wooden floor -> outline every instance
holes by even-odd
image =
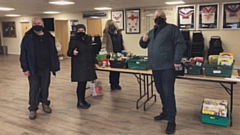
[[[103,83],[104,93],[104,97],[93,97],[89,96],[87,99],[93,106],[88,110],[81,110],[76,108],[76,96],[75,91],[76,87],[76,83],[70,82],[70,60],[61,61],[61,70],[56,77],[52,77],[52,81],[50,89],[50,94],[51,106],[53,110],[52,115],[44,114],[40,107],[37,120],[28,120],[28,83],[27,78],[23,76],[19,65],[18,56],[10,55],[6,56],[0,55],[0,135],[165,135],[166,121],[158,122],[154,121],[153,117],[161,112],[161,106],[159,98],[157,98],[157,103],[153,104],[145,113],[141,107],[138,111],[135,107],[135,102],[138,97],[138,85],[134,76],[126,74],[121,74],[121,81],[122,91],[118,91],[110,92],[109,88],[107,72],[98,72],[98,77]],[[240,135],[240,90],[239,85],[235,85],[233,119],[233,127],[223,127],[201,123],[200,114],[201,103],[204,98],[229,99],[229,97],[223,88],[217,83],[193,81],[181,80],[176,80],[176,95],[178,115],[177,116],[177,128],[176,135]],[[91,95],[88,90],[88,95]]]

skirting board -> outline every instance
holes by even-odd
[[[18,52],[8,52],[8,54],[16,55],[20,55],[20,53]]]

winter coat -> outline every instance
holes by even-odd
[[[30,74],[33,75],[35,74],[35,67],[34,50],[33,45],[34,47],[33,40],[33,36],[34,32],[33,29],[30,29],[25,35],[22,40],[21,45],[20,61],[21,67],[23,72],[30,71]],[[60,70],[60,63],[58,58],[58,54],[55,43],[55,39],[51,34],[51,33],[44,29],[43,31],[46,36],[47,36],[49,40],[51,45],[50,50],[50,55],[51,59],[50,70],[54,76],[55,74],[56,76],[56,72]]]
[[[108,32],[104,31],[103,36],[102,47],[106,49],[107,52],[114,52],[115,48],[113,48],[113,42],[114,42],[116,41],[112,41],[112,40],[111,36]],[[121,41],[121,43],[122,47],[121,45],[122,50],[125,50],[125,48],[121,32],[119,30],[118,33],[119,34],[121,39],[120,38]]]
[[[174,25],[170,24],[166,24],[158,33],[155,33],[156,26],[154,29],[153,29],[149,31],[148,35],[149,37],[147,42],[144,42],[142,38],[141,38],[139,43],[142,48],[148,48],[148,61],[150,66],[152,70],[161,70],[174,68],[174,64],[180,64],[183,56],[183,54],[187,47],[183,37],[178,27]]]
[[[96,60],[94,52],[90,38],[87,35],[84,41],[78,37],[74,37],[76,36],[72,37],[71,37],[67,54],[70,58],[71,56],[71,78],[72,82],[79,82],[92,81],[98,78],[97,77],[95,70],[95,64],[97,64],[97,60]],[[77,47],[78,54],[75,56],[73,53],[73,52]]]

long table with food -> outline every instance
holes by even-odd
[[[151,100],[152,99],[154,99],[154,102],[156,102],[156,96],[153,91],[154,88],[153,83],[154,82],[151,70],[139,70],[125,69],[119,68],[103,67],[105,68],[101,67],[96,70],[98,71],[104,71],[108,72],[110,71],[114,71],[122,73],[133,74],[137,79],[138,84],[139,82],[139,97],[136,102],[136,108],[139,109],[141,105],[138,103],[145,98],[144,103],[143,101],[144,111],[148,110],[147,109],[147,102]],[[218,83],[223,87],[230,96],[229,110],[230,114],[230,126],[232,126],[232,119],[233,105],[234,85],[238,83],[239,80],[230,79],[223,77],[209,76],[203,75],[205,74],[197,75],[193,75],[183,74],[185,75],[180,75],[175,78],[180,79],[182,79],[196,81],[205,81],[209,82]],[[233,70],[232,75],[234,76],[238,76],[238,74],[237,70]],[[225,85],[227,84],[231,85],[228,87]]]

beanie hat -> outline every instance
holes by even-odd
[[[79,28],[83,28],[86,32],[86,28],[84,24],[80,24],[76,25],[76,32]]]

